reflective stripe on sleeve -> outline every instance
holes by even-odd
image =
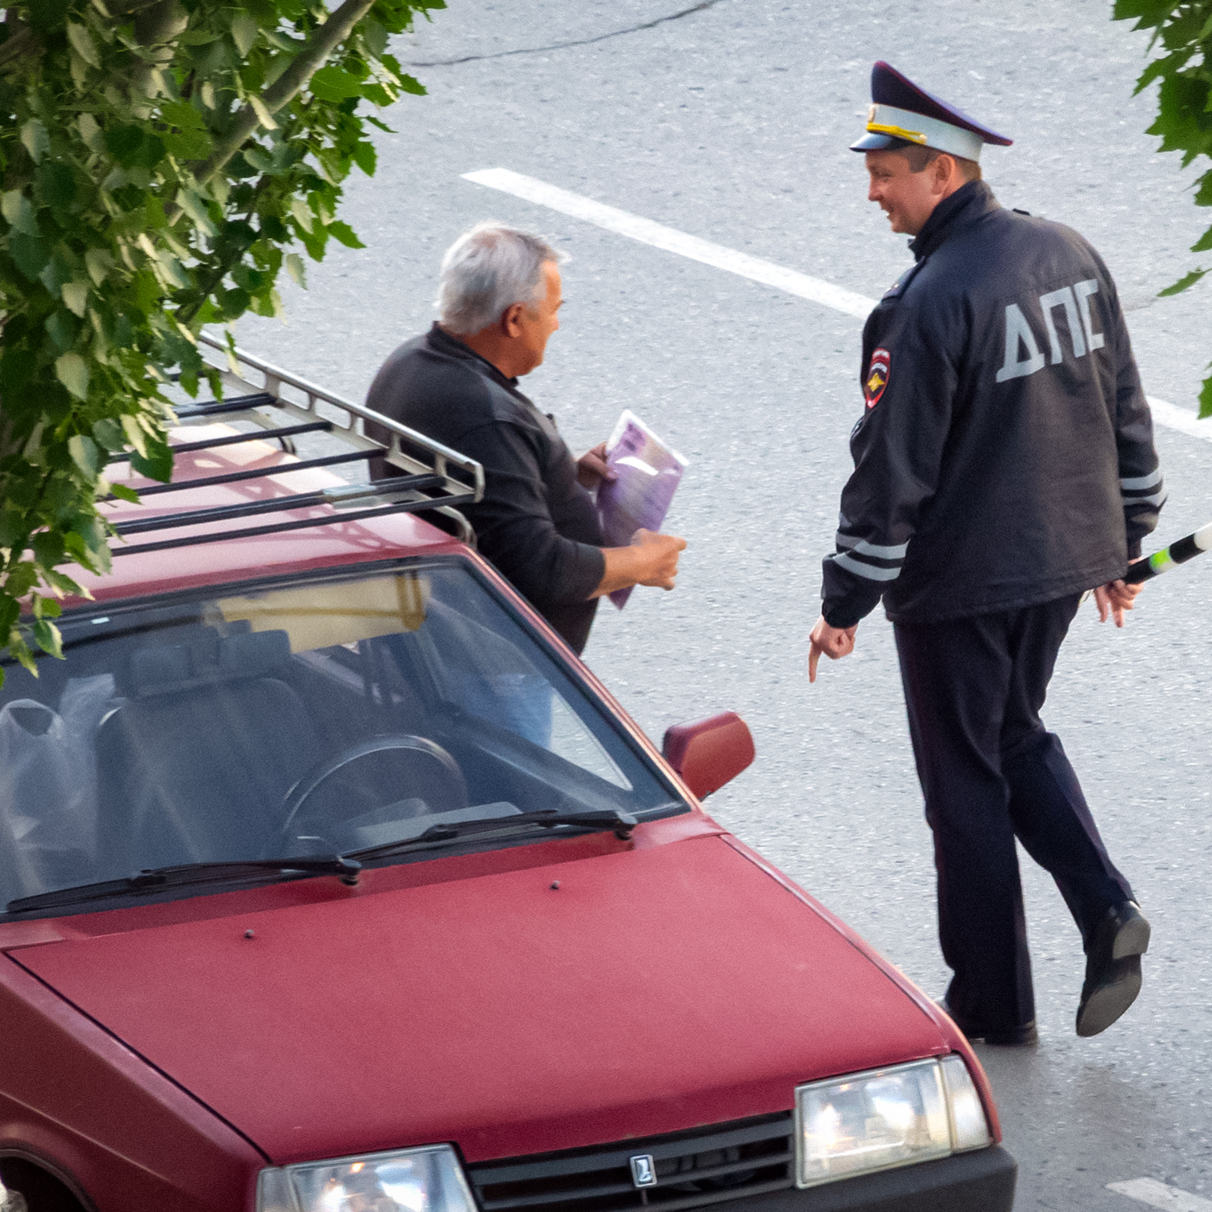
[[[896,579],[900,575],[901,567],[888,568],[871,565],[854,558],[847,552],[833,554],[829,558],[857,575],[869,580],[882,582]]]
[[[1140,477],[1121,478],[1119,482],[1121,489],[1125,491],[1141,491],[1159,486],[1162,481],[1162,473],[1160,468],[1151,473]]]
[[[868,556],[878,559],[902,561],[907,553],[908,543],[892,546],[879,545],[863,540],[856,540],[849,536],[839,533],[836,537],[836,545],[840,548],[851,549],[855,554]]]

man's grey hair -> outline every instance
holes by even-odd
[[[477,224],[458,238],[446,253],[441,266],[437,305],[441,326],[457,335],[469,335],[480,331],[498,320],[506,309],[517,302],[532,306],[544,298],[545,284],[542,266],[548,262],[560,263],[568,258],[538,236],[492,221]]]

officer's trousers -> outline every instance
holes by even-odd
[[[1134,898],[1127,882],[1111,863],[1059,739],[1045,730],[1039,716],[1060,645],[1077,610],[1080,594],[1044,604],[939,623],[896,623],[895,631],[915,758],[933,836],[938,880],[939,932],[944,957],[954,974],[946,999],[961,1022],[991,1030],[1019,1028],[1034,1020],[1034,1001],[1015,840],[1054,878],[1086,941],[1109,907]]]

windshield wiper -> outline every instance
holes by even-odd
[[[155,892],[168,888],[225,881],[236,876],[263,871],[282,873],[335,874],[346,884],[355,885],[363,865],[352,857],[332,855],[277,859],[219,861],[169,866],[142,871],[130,877],[76,886],[12,900],[6,906],[6,913],[18,913],[111,898],[133,893]]]
[[[511,815],[435,824],[418,835],[392,842],[347,852],[345,858],[363,861],[388,856],[430,843],[449,841],[480,833],[511,829],[521,825],[572,826],[595,830],[611,830],[622,840],[627,840],[638,823],[636,816],[621,810],[576,813],[553,810],[542,810]]]
[[[160,867],[119,879],[81,885],[11,900],[5,910],[10,914],[60,907],[190,885],[223,882],[237,876],[263,871],[281,873],[335,874],[346,884],[357,884],[363,861],[403,852],[411,848],[449,841],[481,833],[511,829],[532,824],[544,827],[569,826],[593,830],[610,830],[625,841],[639,822],[633,814],[620,810],[578,813],[543,810],[506,816],[435,824],[417,836],[337,855],[274,859],[218,861]]]

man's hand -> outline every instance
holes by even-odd
[[[642,528],[636,531],[629,546],[602,549],[605,561],[604,576],[591,597],[597,597],[638,584],[671,590],[675,587],[679,553],[687,547],[686,540],[675,536],[652,532]]]
[[[686,548],[687,542],[683,538],[649,531],[641,528],[633,536],[631,546],[640,550],[641,561],[636,570],[635,584],[673,590],[678,570],[679,553]]]
[[[1143,583],[1128,584],[1121,580],[1117,580],[1095,588],[1093,591],[1101,622],[1106,622],[1109,617],[1113,617],[1116,626],[1122,628],[1124,624],[1124,612],[1134,609],[1134,599],[1144,587]]]
[[[810,683],[815,683],[819,659],[822,653],[834,661],[853,652],[857,625],[842,629],[831,627],[822,616],[815,625],[810,635],[810,651],[808,665]]]
[[[607,465],[606,445],[603,441],[577,459],[577,480],[585,489],[593,489],[602,480],[609,482],[616,480],[618,475]]]

